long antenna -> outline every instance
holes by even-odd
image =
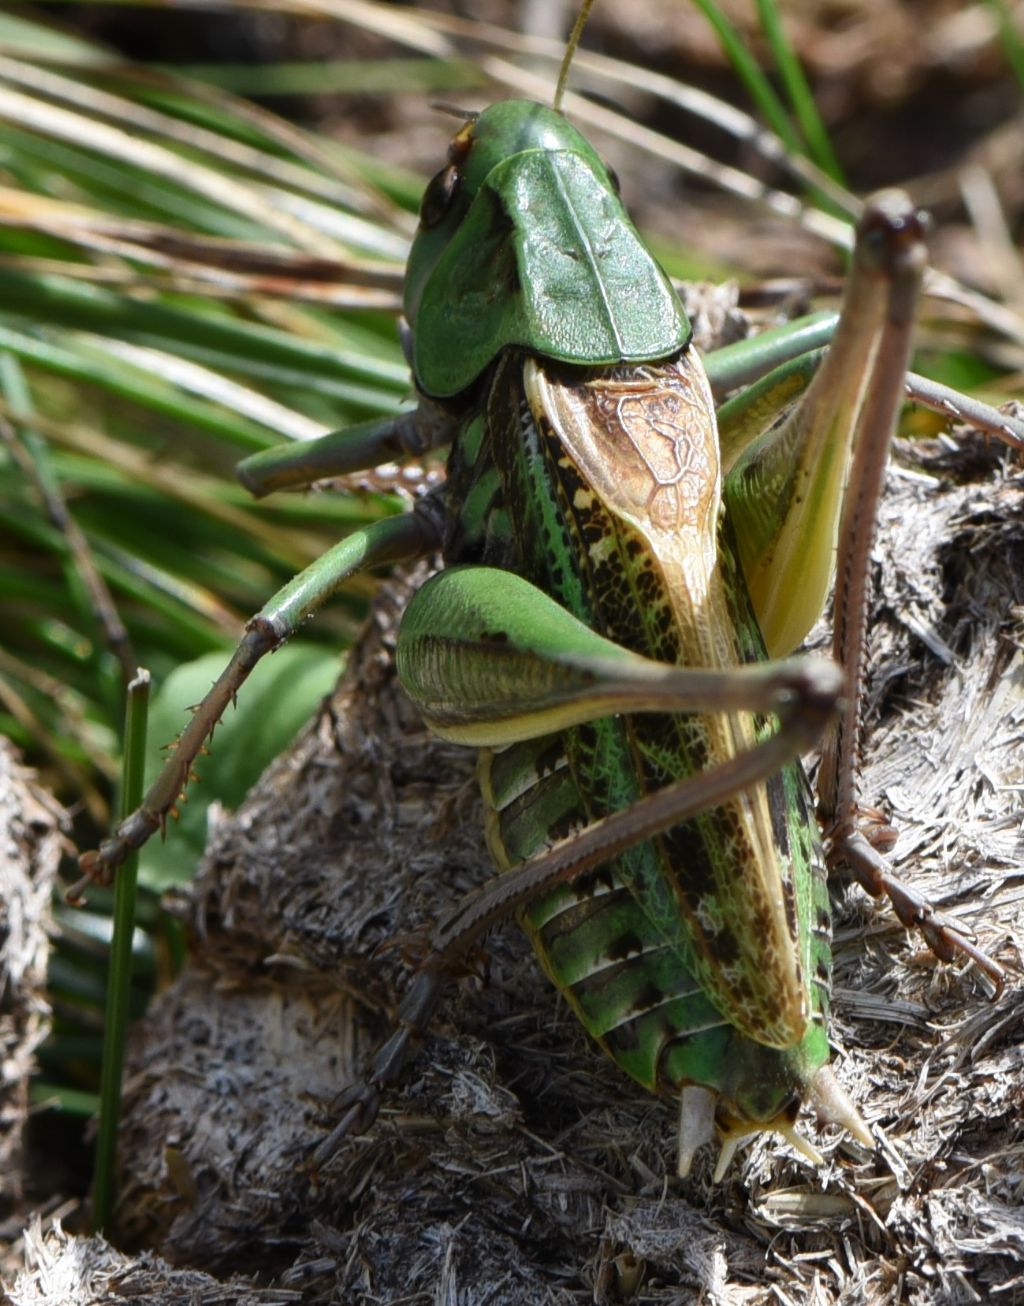
[[[594,0],[583,0],[568,42],[561,66],[553,102],[553,108],[560,113],[567,84],[571,63],[577,48]]]

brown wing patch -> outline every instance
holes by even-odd
[[[558,465],[585,552],[606,633],[649,655],[693,666],[727,668],[743,661],[718,558],[720,483],[713,406],[701,365],[691,351],[666,364],[622,369],[587,380],[560,379],[528,361],[525,380],[533,415],[559,445]],[[791,871],[774,833],[777,817],[766,785],[683,825],[661,840],[662,861],[695,944],[697,974],[709,997],[734,1025],[761,1043],[788,1048],[804,1036],[812,1005],[796,942],[797,914]],[[718,763],[755,744],[755,726],[749,714],[711,713],[674,719],[675,739],[665,738],[664,719],[637,716],[630,725],[647,784],[663,784],[679,775],[678,752],[685,754],[684,773]]]

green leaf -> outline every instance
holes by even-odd
[[[215,800],[230,808],[236,807],[270,762],[286,748],[313,713],[319,700],[331,690],[340,672],[338,654],[307,642],[292,642],[259,664],[239,694],[239,709],[229,714],[217,728],[208,754],[196,765],[200,780],[189,787],[188,801],[180,806],[180,820],[171,826],[168,841],[152,840],[141,853],[139,882],[157,892],[189,881],[205,846],[208,804]],[[150,713],[147,778],[154,777],[164,756],[163,746],[174,739],[188,718],[189,708],[200,701],[226,663],[225,654],[208,654],[174,670],[155,697]]]

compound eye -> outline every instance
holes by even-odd
[[[621,192],[620,181],[617,173],[611,165],[605,162],[604,164],[609,181],[615,194],[620,196]]]
[[[422,199],[420,209],[420,222],[422,227],[429,228],[439,223],[449,210],[459,189],[460,181],[460,172],[454,165],[450,164],[434,176],[427,186]]]

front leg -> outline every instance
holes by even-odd
[[[259,660],[282,644],[355,573],[375,566],[420,558],[440,547],[440,528],[424,502],[418,510],[378,522],[344,539],[285,585],[247,624],[241,643],[172,746],[168,758],[140,804],[97,849],[85,852],[78,859],[84,878],[67,893],[70,900],[76,898],[91,881],[108,884],[131,851],[142,847],[153,834],[162,829],[192,777],[193,763]]]

